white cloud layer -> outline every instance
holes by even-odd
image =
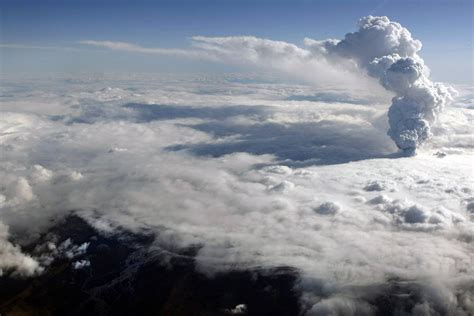
[[[253,76],[196,77],[144,76],[129,75],[123,78],[106,77],[60,78],[56,80],[6,80],[2,88],[2,114],[0,118],[0,171],[1,185],[0,268],[4,272],[32,276],[48,264],[40,257],[30,257],[18,247],[35,238],[51,224],[50,220],[61,218],[74,209],[98,229],[107,230],[120,226],[133,231],[150,230],[157,233],[156,247],[177,247],[203,245],[197,255],[198,268],[207,273],[223,270],[261,267],[292,266],[300,271],[305,304],[313,315],[332,313],[374,313],[372,300],[399,279],[403,291],[418,291],[420,300],[409,313],[432,311],[442,314],[468,315],[473,312],[473,289],[472,137],[470,100],[473,91],[460,86],[461,96],[439,119],[432,142],[421,147],[418,156],[397,158],[397,149],[383,131],[387,128],[383,95],[379,100],[364,90],[341,90],[275,82]],[[69,247],[73,254],[88,247],[77,245]],[[86,262],[78,261],[77,268],[86,268]]]

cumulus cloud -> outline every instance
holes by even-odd
[[[341,208],[339,205],[333,202],[325,202],[314,208],[314,211],[319,214],[326,215],[333,215],[337,213]]]
[[[379,182],[375,181],[372,181],[374,182],[371,182],[364,187],[364,190],[369,191],[383,191],[385,187],[384,186],[384,185]]]
[[[358,301],[349,299],[342,297],[332,297],[334,298],[324,299],[313,306],[307,315],[311,316],[336,315],[374,315],[374,308],[370,305],[363,301]]]
[[[79,261],[74,261],[72,264],[73,269],[76,270],[80,270],[89,267],[91,264],[89,260],[77,260]]]
[[[14,276],[29,277],[41,273],[43,269],[38,262],[29,255],[25,254],[21,251],[20,247],[13,245],[8,239],[9,235],[7,226],[0,222],[0,277],[6,274],[10,274]]]
[[[228,314],[235,315],[243,315],[247,314],[247,310],[248,310],[246,305],[244,304],[239,304],[234,307],[234,308],[227,310]]]
[[[64,242],[59,245],[57,249],[59,254],[68,258],[71,259],[81,255],[85,254],[90,244],[89,242],[86,242],[80,245],[74,245],[71,240],[72,239],[66,239]]]

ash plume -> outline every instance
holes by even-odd
[[[285,73],[287,75],[319,84],[365,85],[366,89],[374,89],[366,74],[377,79],[385,89],[395,93],[388,115],[390,128],[388,134],[400,149],[413,153],[418,146],[424,143],[432,136],[431,129],[443,107],[453,100],[454,89],[441,83],[433,82],[429,79],[430,71],[418,54],[422,46],[420,41],[412,38],[411,33],[399,23],[391,21],[385,16],[367,16],[360,19],[358,24],[359,28],[356,32],[347,33],[343,40],[331,39],[321,41],[305,38],[305,49],[286,42],[248,36],[209,37],[203,36],[191,37],[193,49],[179,51],[179,56],[216,62],[249,65]],[[83,40],[80,44],[91,45],[110,49],[162,55],[177,55],[176,49],[150,48],[141,47],[133,44],[120,42]],[[318,74],[325,74],[319,79]]]
[[[351,59],[361,68],[366,69],[369,75],[378,79],[384,88],[395,93],[388,114],[390,128],[388,134],[400,149],[407,151],[413,151],[431,137],[431,127],[446,104],[452,101],[455,90],[441,83],[433,82],[429,79],[429,70],[422,59],[418,54],[422,46],[420,41],[412,38],[411,33],[399,23],[391,21],[385,16],[378,17],[368,16],[359,20],[359,31],[347,34],[343,40],[328,40],[321,42],[309,41],[309,45],[317,46],[328,54],[334,54]]]

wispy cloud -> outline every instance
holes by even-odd
[[[88,45],[118,51],[166,56],[171,56],[209,61],[220,63],[254,67],[283,74],[297,79],[319,84],[329,85],[333,84],[358,85],[362,82],[366,85],[370,85],[365,74],[354,68],[353,64],[340,60],[336,63],[332,60],[328,60],[327,55],[323,50],[318,51],[310,47],[300,47],[291,43],[249,36],[208,37],[203,36],[192,36],[190,40],[190,48],[180,49],[153,47],[145,47],[131,43],[110,41],[82,40],[76,43],[83,45]]]
[[[105,41],[86,40],[82,40],[78,42],[79,44],[105,48],[112,50],[131,52],[151,54],[162,55],[166,55],[188,57],[203,57],[202,53],[197,51],[180,49],[154,48],[148,48],[137,45],[130,43],[125,42]]]
[[[145,47],[127,42],[84,40],[76,42],[79,44],[105,48],[112,50],[121,51],[150,54],[212,59],[213,60],[242,62],[246,63],[250,62],[255,63],[264,61],[272,58],[276,58],[289,60],[297,58],[302,60],[311,58],[311,52],[307,50],[290,43],[248,36],[213,37],[197,36],[191,37],[191,48],[187,49],[164,48],[158,47]]]
[[[65,46],[48,46],[36,45],[20,44],[16,44],[9,43],[5,44],[0,44],[0,48],[15,49],[29,49],[46,50],[67,51],[77,51],[79,52],[90,51],[90,50],[82,48],[73,47]]]

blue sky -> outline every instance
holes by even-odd
[[[1,47],[2,72],[7,75],[12,73],[141,72],[210,72],[237,71],[235,67],[174,57],[147,55],[127,52],[102,50],[78,44],[80,40],[103,40],[128,42],[147,47],[188,48],[190,37],[195,35],[214,36],[249,35],[291,42],[301,46],[305,37],[317,39],[342,38],[346,32],[355,31],[357,19],[366,15],[385,15],[407,27],[415,37],[423,42],[422,56],[430,67],[434,79],[458,83],[472,83],[473,63],[473,12],[472,1],[445,0],[379,1],[232,1],[113,1],[109,0],[89,1],[66,0],[62,1],[38,1],[9,0],[1,2],[1,41],[3,45],[16,44],[26,47]],[[63,50],[64,47],[78,50]]]

